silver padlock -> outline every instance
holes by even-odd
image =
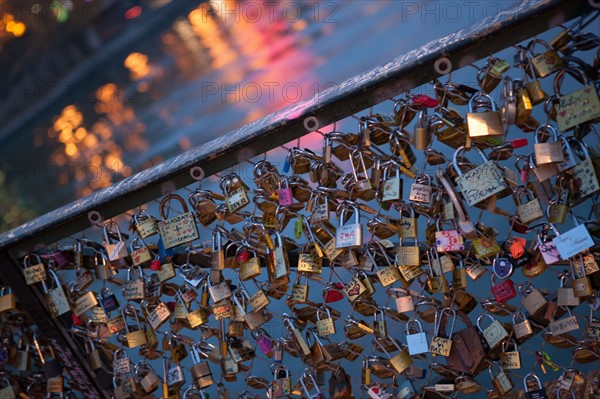
[[[426,353],[429,351],[429,345],[426,334],[423,330],[421,322],[417,319],[412,319],[406,322],[406,337],[409,353],[411,356]],[[419,330],[415,333],[410,334],[410,327],[412,323],[417,323]]]
[[[346,202],[342,202],[337,210],[340,220],[340,224],[336,231],[336,249],[348,249],[361,247],[363,243],[363,227],[360,221],[360,213],[358,209],[355,205],[350,205]],[[344,221],[347,214],[351,210],[354,217],[354,223],[350,224],[345,224]]]

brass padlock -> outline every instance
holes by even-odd
[[[560,163],[564,161],[564,156],[561,144],[558,139],[558,134],[552,125],[542,125],[535,131],[535,141],[534,148],[536,163],[537,166],[552,163]],[[540,143],[540,134],[543,132],[552,136],[553,141],[551,141]]]
[[[556,120],[561,131],[565,132],[572,129],[576,126],[595,120],[600,116],[600,99],[594,86],[586,74],[580,68],[568,67],[561,70],[556,76],[554,82],[554,89],[555,95],[559,98],[558,102],[555,106],[556,110]],[[565,95],[561,94],[560,90],[564,77],[568,74],[583,82],[583,87]]]
[[[147,336],[140,323],[139,317],[136,308],[132,305],[125,305],[121,311],[121,316],[124,320],[125,336],[128,348],[135,348],[147,344]],[[136,330],[131,330],[128,322],[127,324],[127,318],[128,314],[129,316],[133,315],[137,328]]]
[[[429,352],[435,355],[440,355],[446,357],[450,356],[450,352],[452,347],[452,340],[447,337],[452,337],[456,319],[456,311],[452,308],[443,308],[439,313],[439,318],[436,312],[436,317],[434,335],[430,343]],[[445,329],[446,329],[447,322],[444,318],[446,314],[451,319],[450,332],[446,333]]]
[[[536,76],[540,78],[543,78],[551,74],[560,70],[566,66],[564,61],[553,48],[552,49],[548,43],[540,39],[536,39],[528,42],[527,48],[530,58],[530,62],[534,71]],[[546,50],[540,54],[534,54],[534,49],[537,44],[542,45]]]
[[[196,344],[192,344],[190,352],[193,364],[191,368],[191,371],[194,382],[197,386],[203,389],[213,384],[214,382],[212,374],[209,365],[206,361],[202,361],[201,348]]]
[[[470,138],[478,138],[492,136],[504,136],[504,129],[500,113],[497,111],[495,103],[491,97],[487,94],[479,91],[477,94],[473,95],[469,101],[469,111],[467,114],[467,118],[468,133]],[[479,112],[477,111],[483,108],[483,112]]]
[[[415,126],[414,135],[414,144],[416,150],[426,150],[430,143],[432,138],[432,133],[430,125],[430,118],[427,114],[427,108],[423,107],[418,111],[417,116],[417,122]]]

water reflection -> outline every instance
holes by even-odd
[[[52,114],[40,116],[25,129],[19,144],[34,144],[36,159],[43,163],[65,166],[77,161],[78,173],[62,173],[57,180],[27,181],[21,186],[39,200],[35,205],[39,213],[43,213],[196,146],[270,113],[317,94],[327,86],[383,63],[440,35],[474,22],[466,18],[460,22],[424,24],[423,15],[403,13],[405,2],[386,1],[320,2],[315,3],[287,1],[241,2],[230,0],[214,0],[201,3],[170,21],[168,28],[149,31],[143,40],[134,42],[105,65],[98,65],[93,74],[76,83],[81,90],[56,102]],[[9,160],[18,163],[22,161],[9,153]]]

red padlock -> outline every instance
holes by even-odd
[[[157,257],[151,261],[150,265],[150,269],[154,271],[159,271],[161,267],[161,262],[159,258]]]
[[[516,297],[517,295],[516,291],[514,287],[514,283],[509,279],[505,280],[498,284],[495,284],[496,275],[492,275],[492,287],[491,289],[494,296],[495,302],[502,303]]]
[[[435,108],[439,106],[439,102],[435,99],[423,94],[417,94],[419,95],[414,95],[412,99],[414,104],[415,104],[429,108]]]
[[[332,282],[323,290],[322,295],[326,303],[331,303],[339,301],[343,299],[344,295],[342,291],[344,286],[340,283]]]

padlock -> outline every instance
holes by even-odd
[[[134,226],[137,231],[142,239],[149,237],[159,232],[157,222],[153,217],[149,215],[145,209],[140,209],[136,211],[133,217]]]
[[[84,290],[90,286],[94,280],[90,270],[86,269],[82,267],[77,267],[76,270],[76,283],[79,290]]]
[[[522,86],[517,86],[510,76],[505,76],[502,81],[503,83],[501,97],[501,106],[502,121],[507,125],[513,125],[517,120],[518,112],[521,112],[524,116],[528,113],[531,114],[531,103],[528,95],[525,91],[526,96],[523,96],[523,90]],[[519,95],[519,101],[517,104],[517,92]],[[525,103],[526,99],[530,103]],[[529,110],[525,107],[528,106]]]
[[[173,364],[171,361],[172,359],[163,358],[163,366],[164,384],[166,384],[166,392],[168,397],[168,390],[174,388],[180,388],[185,382],[185,376],[182,369],[181,365],[177,363]],[[163,384],[163,399],[165,395],[165,388]]]
[[[511,238],[509,237],[505,242],[504,248],[506,257],[515,268],[525,267],[531,263],[534,259],[533,255],[529,252],[525,246],[527,241],[519,237]]]
[[[477,81],[483,92],[487,93],[491,93],[502,81],[502,77],[492,68],[492,64],[488,61],[485,66],[481,68],[477,71],[476,76]]]
[[[115,399],[129,399],[135,394],[139,393],[138,385],[132,374],[127,375],[119,376],[114,375],[113,380],[114,393]]]
[[[535,136],[534,152],[535,152],[536,165],[538,166],[551,163],[556,163],[557,171],[559,166],[564,160],[564,155],[561,142],[560,143],[558,134],[554,127],[548,124],[540,126],[536,129]],[[547,133],[550,137],[547,142],[540,143],[540,133]]]
[[[570,194],[568,189],[566,186],[566,180],[563,175],[556,179],[558,188],[555,196],[550,202],[547,208],[546,213],[549,222],[555,224],[561,224],[565,222],[566,217],[568,210],[568,206]]]
[[[16,295],[12,291],[12,287],[0,287],[0,313],[16,309]]]
[[[402,276],[407,281],[411,281],[424,272],[421,268],[421,255],[418,240],[416,237],[414,240],[414,246],[405,246],[405,238],[401,238],[400,243],[397,249],[395,260],[395,264],[397,265]]]
[[[160,379],[150,364],[146,363],[145,360],[137,363],[134,367],[134,373],[140,381],[140,385],[144,391],[144,392],[149,393],[153,392],[158,386],[160,382]]]
[[[522,343],[527,339],[533,335],[534,331],[530,321],[526,318],[524,314],[520,312],[516,312],[512,317],[513,323],[513,332],[515,339]]]
[[[400,166],[411,169],[416,162],[416,156],[412,148],[409,135],[400,129],[396,129],[390,136],[390,151],[401,159],[401,164],[394,161],[389,165],[398,171],[402,170]],[[383,168],[385,173],[386,166],[384,162]],[[397,187],[396,182],[393,187]],[[402,190],[399,191],[401,197]]]
[[[291,294],[288,298],[287,302],[290,304],[304,303],[308,301],[309,287],[308,280],[308,276],[304,275],[301,273],[296,273],[296,283],[292,286],[292,290]],[[304,284],[301,283],[301,279],[303,276],[305,280]]]
[[[414,203],[425,204],[430,204],[432,200],[433,190],[433,185],[431,176],[426,174],[421,173],[416,175],[411,186],[409,196],[409,200]]]
[[[489,237],[482,234],[479,237],[471,239],[471,244],[476,256],[482,259],[489,259],[497,255],[501,252],[501,248],[494,237]]]
[[[160,265],[160,266],[157,274],[160,282],[163,283],[175,277],[175,270],[172,262],[168,262],[166,263]]]
[[[271,386],[271,395],[275,398],[283,397],[291,394],[292,390],[292,385],[290,376],[287,367],[282,364],[279,364],[272,367],[274,377]]]
[[[255,279],[253,280],[258,289],[257,293],[250,295],[243,281],[239,280],[240,284],[242,288],[242,294],[247,297],[247,302],[252,308],[256,312],[260,311],[265,308],[270,302],[267,296],[263,290],[258,284]],[[239,272],[238,277],[239,279]]]
[[[414,310],[414,304],[413,299],[411,293],[407,289],[399,288],[390,288],[387,290],[388,294],[394,292],[398,293],[393,296],[396,306],[398,313],[406,313]]]
[[[545,390],[542,386],[540,379],[533,373],[528,373],[523,379],[524,391],[526,399],[547,399],[547,395]],[[534,389],[531,389],[530,381],[532,380],[534,383]]]
[[[371,258],[375,268],[377,277],[382,286],[386,287],[402,279],[402,277],[397,267],[389,257],[380,242],[375,242],[373,241],[367,245],[366,252],[367,256]],[[381,268],[377,264],[373,255],[368,247],[374,247],[374,253],[380,255],[379,259],[385,259]]]
[[[268,321],[273,316],[267,312],[263,309],[257,311],[255,310],[247,312],[241,302],[240,303],[239,295],[235,294],[237,295],[233,295],[233,299],[237,307],[245,322],[250,330],[255,330]],[[243,290],[241,290],[241,296],[246,298],[247,301],[249,298],[248,294]]]
[[[202,389],[207,387],[213,384],[214,382],[211,370],[209,364],[205,361],[202,360],[202,353],[200,348],[198,344],[195,343],[190,345],[190,352],[193,364],[191,368],[192,377],[195,384]]]
[[[434,249],[438,252],[459,252],[464,250],[464,238],[454,220],[442,222],[441,224],[439,218],[436,222],[435,239],[435,245]],[[447,230],[442,230],[443,226],[448,223],[451,225],[451,229]]]
[[[125,264],[123,259],[128,256],[128,253],[126,243],[123,238],[119,227],[117,223],[111,220],[105,224],[103,228],[104,238],[104,247],[106,251],[109,261],[114,262],[118,261],[117,265],[121,267]],[[113,242],[111,236],[116,236],[117,241]]]
[[[563,318],[550,322],[548,326],[548,330],[553,336],[557,336],[579,329],[579,325],[576,316],[573,315],[570,308],[566,307],[568,315],[567,317]]]
[[[7,378],[3,378],[0,382],[0,398],[7,399],[16,399],[16,397],[15,392],[11,383],[9,379]]]
[[[108,279],[112,277],[107,258],[103,251],[98,251],[95,253],[94,260],[96,278],[104,280]]]
[[[319,389],[318,384],[314,377],[312,373],[308,372],[307,368],[300,379],[300,383],[303,389],[306,394],[308,399],[325,399],[323,395]],[[310,385],[308,386],[306,385],[305,380],[306,378],[310,378]],[[311,394],[310,391],[309,386],[313,387],[316,392]]]
[[[469,101],[469,110],[466,117],[468,129],[468,133],[470,138],[480,139],[481,137],[496,136],[504,136],[504,129],[501,118],[500,112],[497,111],[495,102],[493,100],[489,95],[483,92],[478,92],[471,97]],[[481,109],[485,110],[482,112],[477,112]]]
[[[505,279],[510,277],[513,272],[513,265],[508,258],[497,256],[492,260],[492,270],[495,276],[501,279]]]
[[[126,351],[123,349],[117,349],[113,354],[113,360],[112,364],[113,368],[114,375],[122,375],[127,374],[131,372],[131,362]]]
[[[30,346],[29,341],[23,334],[19,338],[14,356],[13,366],[16,370],[23,371],[28,371],[30,364],[29,362],[30,358]]]
[[[463,145],[454,152],[453,161],[454,170],[457,172],[458,176],[456,180],[457,185],[460,189],[463,196],[469,205],[472,206],[493,196],[499,193],[508,187],[503,177],[502,172],[498,166],[492,161],[488,160],[482,150],[478,146],[473,146],[484,162],[483,164],[463,174],[458,164],[458,156],[466,149]]]
[[[539,290],[533,286],[533,284],[528,280],[526,280],[519,285],[519,291],[523,297],[522,303],[528,312],[532,317],[537,317],[545,312],[547,305],[547,301]]]
[[[436,312],[436,318],[433,338],[432,338],[429,350],[433,355],[437,355],[449,357],[452,346],[452,340],[446,337],[452,337],[456,320],[456,311],[452,308],[447,307],[440,310],[438,315]],[[444,319],[445,315],[451,319],[450,332],[448,333],[445,332],[447,321]]]
[[[46,270],[44,265],[40,257],[36,254],[31,254],[24,257],[23,261],[24,269],[24,274],[27,285],[31,285],[36,283],[43,282],[47,277]],[[36,263],[32,265],[30,259],[31,257],[35,258]]]
[[[426,150],[430,143],[431,142],[432,134],[430,127],[430,118],[427,114],[427,108],[423,107],[418,111],[417,116],[417,122],[415,126],[414,133],[414,144],[416,150]]]
[[[41,362],[43,370],[47,378],[53,378],[57,377],[61,375],[62,371],[61,367],[54,355],[54,352],[52,346],[48,345],[48,356],[42,351],[42,347],[37,333],[34,333],[33,337],[33,341]]]
[[[483,276],[486,270],[484,269],[479,261],[475,262],[470,262],[470,263],[466,265],[465,270],[466,274],[474,281],[476,281]]]
[[[334,320],[331,316],[331,314],[329,309],[326,305],[323,310],[321,307],[316,313],[317,321],[316,319],[316,324],[318,335],[321,337],[332,335],[336,332]],[[321,313],[326,312],[326,317],[321,318]]]
[[[571,287],[565,287],[566,281],[569,275],[568,273],[561,273],[559,276],[560,280],[560,284],[557,290],[557,304],[560,306],[578,306],[580,303],[580,299],[576,296],[571,282]],[[573,267],[572,262],[570,267]]]
[[[477,327],[482,334],[491,349],[493,349],[505,339],[509,336],[508,333],[500,322],[492,317],[492,316],[484,312],[483,314],[478,317],[477,322]],[[481,322],[485,316],[492,320],[492,324],[485,328],[485,329],[481,327]]]
[[[160,215],[162,220],[158,222],[158,227],[165,249],[167,249],[196,240],[198,237],[198,232],[194,216],[188,209],[186,204],[183,198],[176,194],[167,194],[161,201],[159,207]],[[168,209],[170,209],[171,200],[176,200],[181,204],[183,213],[168,219]],[[166,206],[167,212],[164,211]]]
[[[362,320],[358,320],[348,315],[346,316],[344,329],[346,337],[349,339],[357,339],[362,337],[368,334],[374,334],[374,328],[366,322]]]
[[[274,355],[273,354],[274,344],[273,346],[274,341],[264,329],[260,328],[251,332],[251,334],[255,340],[257,345],[266,356],[270,358]]]
[[[217,284],[212,284],[210,279],[211,278],[207,279],[208,289],[210,296],[214,303],[216,303],[229,298],[233,295],[229,285],[226,281],[222,281]]]
[[[529,156],[529,168],[534,174],[541,187],[545,189],[544,184],[547,184],[547,181],[558,174],[558,168],[556,163],[552,163],[544,164],[538,166],[536,163],[536,157],[534,153]],[[542,193],[547,197],[545,190],[541,191],[536,189],[538,196],[543,200]],[[536,183],[532,182],[534,184]],[[544,201],[547,202],[547,200]]]
[[[222,245],[222,237],[220,232],[216,229],[212,231],[211,252],[211,270],[216,271],[222,271],[225,267],[225,251]]]
[[[290,268],[288,254],[284,245],[283,240],[279,232],[275,232],[277,238],[274,250],[269,250],[271,264],[268,268],[270,282],[278,285],[281,284],[285,284],[289,283]]]
[[[135,348],[147,344],[147,338],[145,332],[142,327],[140,323],[139,317],[136,308],[132,305],[125,305],[121,311],[121,316],[124,320],[125,336],[128,348]],[[127,321],[127,315],[133,315],[137,329],[132,331],[128,322]]]
[[[592,284],[590,279],[587,275],[586,267],[586,263],[582,254],[579,254],[578,258],[578,262],[571,261],[571,266],[573,271],[573,275],[578,276],[571,283],[574,295],[579,299],[588,297],[593,294],[592,288]],[[578,271],[574,271],[575,263],[578,263],[579,267]]]
[[[277,195],[279,203],[279,205],[284,206],[289,206],[293,204],[293,197],[292,190],[289,184],[287,177],[283,176],[279,181],[279,187],[277,191]]]
[[[108,287],[103,287],[100,291],[98,298],[100,305],[104,312],[108,315],[113,311],[118,310],[120,305],[115,295]]]
[[[220,187],[226,198],[226,205],[227,211],[231,214],[233,214],[245,207],[250,203],[247,192],[248,188],[241,178],[235,173],[230,174],[222,177],[220,183]],[[310,161],[308,161],[308,166],[310,166]]]
[[[361,247],[363,243],[363,232],[362,225],[360,222],[360,212],[356,206],[343,203],[338,208],[337,213],[339,214],[340,224],[336,231],[335,244],[337,249],[348,249]],[[349,211],[353,217],[354,215],[354,223],[350,224],[345,224],[345,220]]]
[[[393,356],[391,356],[389,352],[377,337],[374,341],[381,350],[388,356],[391,367],[398,373],[403,373],[406,369],[412,365],[414,361],[409,353],[406,349],[401,348],[393,338],[388,339],[393,343],[394,350],[398,350],[398,353]]]
[[[130,255],[134,266],[146,267],[149,266],[152,259],[152,255],[148,247],[145,243],[142,238],[139,237],[133,240],[132,240],[129,246]]]
[[[96,295],[93,291],[82,292],[76,289],[75,281],[69,284],[69,298],[73,306],[72,310],[74,315],[79,318],[82,315],[89,310],[98,305]]]
[[[352,151],[350,159],[352,174],[347,174],[348,178],[344,187],[351,192],[357,197],[366,201],[369,201],[375,198],[376,192],[369,176],[368,170],[369,166],[366,165],[373,163],[373,160],[367,156],[370,153],[364,149],[360,150],[357,148]]]
[[[463,257],[459,257],[459,262],[452,271],[452,284],[455,289],[467,289],[467,281],[466,277],[467,275],[467,271],[464,265]]]
[[[393,202],[401,200],[403,188],[403,182],[400,175],[401,164],[393,160],[391,160],[382,164],[383,175],[380,181],[374,182],[374,186],[378,187],[377,194],[377,198],[382,202]]]
[[[255,250],[251,248],[245,248],[244,246],[240,246],[236,252],[236,257],[240,252],[247,251],[254,256],[249,256],[241,263],[239,276],[241,280],[246,281],[258,277],[261,273],[261,264],[260,259],[257,254]]]
[[[410,356],[419,355],[419,354],[428,353],[429,347],[427,339],[426,334],[423,330],[421,322],[417,319],[410,319],[406,324],[406,339]],[[411,329],[410,328],[412,324],[417,324],[418,328],[417,332],[410,334]]]
[[[385,319],[385,312],[382,310],[378,310],[380,311],[374,313],[374,317],[373,326],[374,334],[376,338],[380,339],[384,338],[388,336],[387,323]]]
[[[556,228],[551,224],[546,224],[537,236],[537,248],[545,265],[550,265],[554,264],[561,263],[562,259],[561,255],[554,240],[548,237],[547,231],[551,229],[555,231],[558,238],[559,234]]]
[[[554,91],[559,100],[555,106],[557,114],[556,119],[558,125],[563,133],[574,128],[574,127],[597,119],[600,115],[600,100],[596,89],[584,71],[578,68],[568,67],[563,69],[555,76],[554,83]],[[560,91],[564,78],[568,74],[583,82],[584,87],[563,96]]]
[[[514,386],[508,375],[503,371],[502,367],[495,362],[491,362],[489,368],[488,367],[489,374],[492,380],[492,384],[494,388],[499,395],[504,395],[510,391],[511,391]],[[492,369],[494,366],[500,370],[496,375],[494,375]]]
[[[565,62],[551,46],[545,41],[538,39],[534,39],[528,43],[527,48],[532,66],[536,76],[540,78],[543,78],[560,70],[565,67]],[[545,51],[539,54],[534,53],[535,46],[539,44],[544,47]]]
[[[544,215],[539,199],[535,197],[533,192],[526,187],[520,185],[512,194],[516,204],[516,211],[520,222],[524,224],[528,224],[535,220],[542,218]]]
[[[545,102],[548,96],[544,91],[540,80],[536,78],[536,74],[531,62],[527,62],[528,66],[523,67],[524,72],[525,83],[524,87],[529,97],[532,106],[534,106]]]
[[[575,205],[579,204],[600,190],[600,186],[595,168],[586,145],[576,138],[571,138],[569,142],[579,163],[567,172],[571,177],[570,181],[571,205]]]
[[[513,339],[512,343],[513,347],[512,351],[508,351],[508,346],[511,344],[507,341],[502,341],[502,351],[500,354],[500,363],[503,369],[506,370],[521,369],[521,358],[517,342]]]
[[[125,285],[122,289],[122,293],[124,298],[129,301],[142,301],[146,296],[146,286],[142,269],[139,265],[136,267],[131,267],[127,269],[127,281]],[[134,270],[138,270],[137,279],[134,275]]]
[[[42,286],[46,294],[46,298],[52,317],[58,317],[72,310],[64,289],[56,272],[51,268],[49,268],[48,273],[51,278],[52,286],[48,289],[45,283]]]
[[[429,273],[427,277],[427,290],[432,294],[445,292],[444,293],[448,291],[448,284],[441,265],[440,260],[440,256],[435,248],[432,248],[427,252],[428,258]]]

